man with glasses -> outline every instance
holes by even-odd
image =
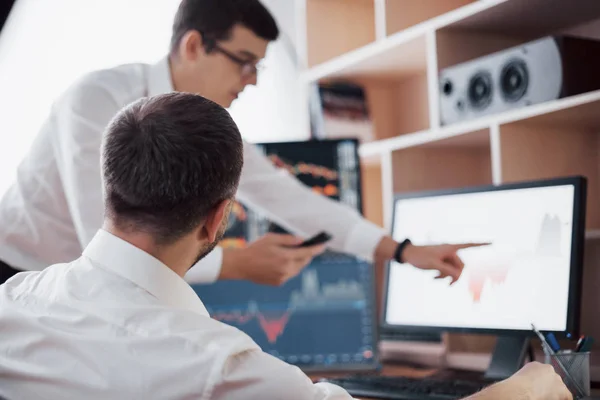
[[[105,127],[122,107],[141,98],[175,91],[199,94],[227,108],[247,86],[257,84],[257,66],[264,57],[269,43],[279,37],[278,27],[267,9],[257,0],[183,0],[176,14],[169,55],[155,65],[129,64],[90,73],[76,82],[59,98],[18,170],[16,181],[0,202],[0,284],[20,270],[42,270],[45,266],[77,259],[102,225],[104,207],[100,163],[101,141]],[[296,275],[317,254],[323,251],[323,246],[295,248],[302,238],[324,230],[334,235],[330,247],[374,261],[399,260],[420,268],[440,271],[440,277],[449,277],[454,281],[461,275],[463,265],[456,251],[473,245],[414,246],[408,240],[399,244],[378,227],[362,218],[355,210],[314,193],[292,177],[279,171],[252,145],[244,143],[244,166],[237,198],[249,206],[258,209],[299,236],[268,234],[243,249],[216,249],[189,272],[186,278],[191,282],[212,282],[218,279],[242,279],[264,284],[279,285]]]

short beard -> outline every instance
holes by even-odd
[[[229,213],[228,211],[226,217],[225,217],[217,234],[214,241],[207,244],[200,250],[194,262],[190,267],[191,269],[195,265],[201,260],[214,250],[214,249],[219,243],[223,238],[228,225]],[[227,209],[230,210],[231,206]]]

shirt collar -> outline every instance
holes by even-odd
[[[198,296],[186,281],[156,258],[127,242],[101,229],[96,234],[88,246],[84,249],[83,255],[99,265],[104,269],[108,270],[132,282],[142,288],[161,301],[174,308],[187,309],[205,316],[209,316],[207,310]]]
[[[148,95],[149,97],[167,93],[174,91],[170,68],[169,57],[165,56],[154,64],[150,65],[147,79]]]

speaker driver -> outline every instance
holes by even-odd
[[[520,60],[514,60],[509,62],[502,68],[500,78],[500,87],[504,99],[509,102],[515,102],[521,99],[526,94],[529,84],[529,79],[527,67],[524,61]]]
[[[472,107],[480,110],[486,108],[490,103],[492,99],[493,89],[492,78],[490,73],[486,72],[479,72],[473,76],[470,80],[468,88],[468,100]]]

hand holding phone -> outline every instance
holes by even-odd
[[[332,235],[324,231],[321,232],[306,240],[294,247],[308,247],[323,244],[327,242],[332,239]]]

